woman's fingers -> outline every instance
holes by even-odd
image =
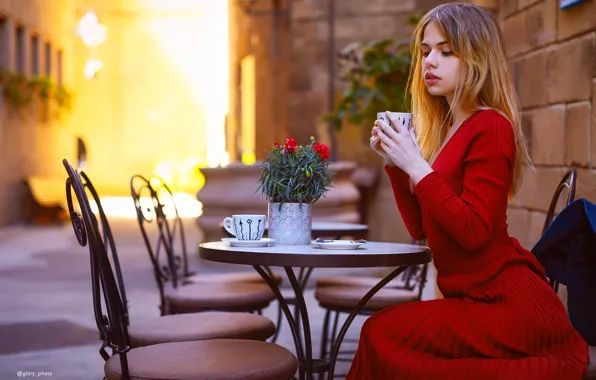
[[[397,136],[397,132],[390,127],[389,124],[382,120],[377,120],[376,119],[375,124],[380,132],[382,132],[391,138],[395,139]]]
[[[389,111],[386,111],[386,115],[389,120],[390,120],[392,125],[395,126],[395,130],[399,133],[405,133],[409,130],[407,130],[407,126],[402,125],[400,121],[399,121],[397,117],[393,117]]]
[[[394,146],[398,142],[393,139],[386,134],[382,131],[378,131],[377,135],[383,145],[383,142],[385,145],[390,147]]]

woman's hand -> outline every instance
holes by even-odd
[[[390,112],[386,112],[387,117],[391,120],[392,125],[396,126],[397,130],[395,130],[382,120],[376,120],[374,125],[378,128],[377,136],[380,140],[380,145],[388,159],[407,173],[416,185],[420,180],[433,171],[429,164],[425,161],[423,157],[415,136],[413,127],[409,132],[397,119],[392,117]],[[372,145],[372,137],[371,139],[371,147]]]
[[[371,133],[372,135],[370,138],[370,146],[373,150],[374,151],[384,159],[386,165],[392,166],[396,166],[395,165],[389,158],[381,146],[381,140],[379,136],[377,134],[379,130],[379,128],[375,125],[372,129]]]

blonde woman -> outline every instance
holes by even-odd
[[[520,186],[524,169],[530,162],[520,122],[520,113],[508,69],[501,33],[491,14],[481,7],[463,3],[451,3],[436,7],[423,17],[417,28],[413,45],[413,70],[409,79],[416,134],[401,127],[394,131],[383,121],[377,120],[372,130],[371,147],[384,158],[399,210],[412,237],[417,240],[427,238],[438,274],[438,285],[445,298],[401,305],[376,313],[364,324],[357,353],[347,379],[369,380],[408,379],[542,379],[564,380],[581,379],[589,359],[587,344],[571,325],[561,302],[546,281],[543,269],[533,256],[508,234],[506,216],[508,200]]]

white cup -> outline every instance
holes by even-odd
[[[266,216],[264,215],[250,215],[243,214],[239,215],[234,215],[231,217],[226,217],[223,222],[223,225],[227,232],[234,236],[239,240],[248,241],[256,241],[262,238],[264,233]]]
[[[393,119],[397,119],[409,132],[412,126],[412,113],[394,112],[390,112]],[[377,120],[382,120],[389,124],[396,131],[396,127],[392,125],[391,121],[389,121],[385,112],[377,112]]]

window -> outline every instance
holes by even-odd
[[[7,37],[8,33],[7,32],[7,23],[5,18],[0,18],[0,69],[4,69],[8,68],[9,64],[9,53]]]
[[[31,42],[30,46],[31,52],[31,72],[32,76],[37,76],[40,74],[39,65],[39,37],[36,35],[32,35],[31,38]]]
[[[44,53],[45,69],[44,73],[46,76],[51,77],[52,71],[52,48],[50,43],[46,42],[44,45]]]
[[[62,51],[58,51],[57,54],[57,82],[58,84],[62,84],[63,82],[63,55]]]
[[[16,27],[15,40],[16,62],[16,71],[21,74],[26,74],[25,57],[26,52],[25,51],[25,28],[21,26]]]

